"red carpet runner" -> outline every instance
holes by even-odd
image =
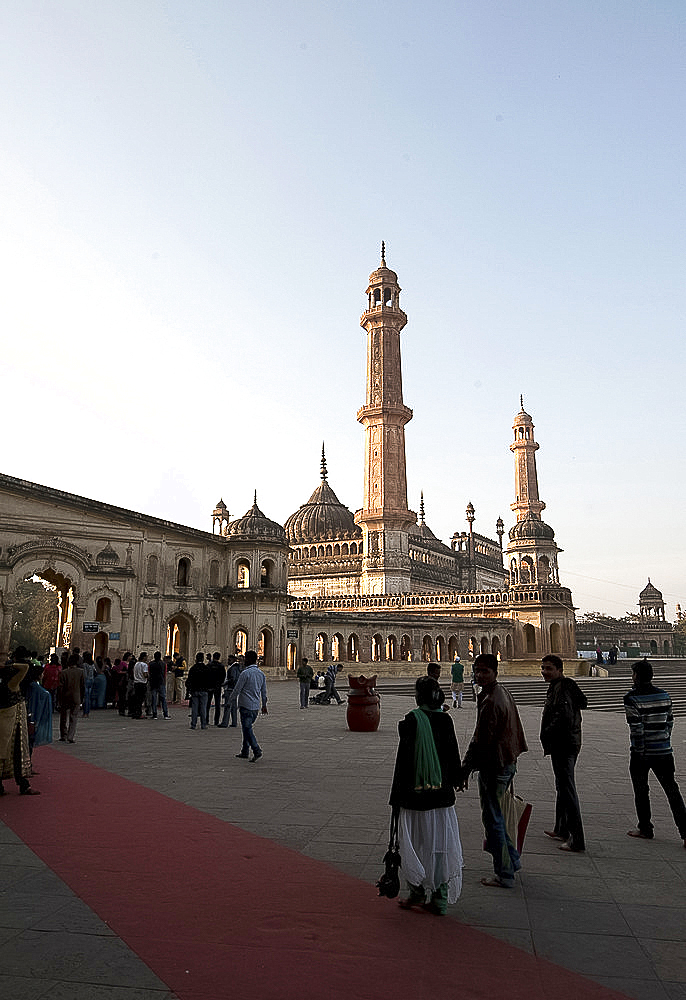
[[[48,750],[51,760],[41,771],[41,797],[21,799],[13,792],[0,801],[0,818],[183,1000],[217,1000],[229,995],[271,1000],[394,1000],[406,996],[431,1000],[453,997],[495,1000],[614,1000],[620,995],[451,919],[403,912],[395,902],[377,898],[373,888],[330,867],[58,751]]]

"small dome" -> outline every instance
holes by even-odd
[[[642,602],[653,602],[651,601],[663,602],[663,595],[651,582],[648,578],[648,584],[641,592],[638,599]]]
[[[264,515],[259,508],[255,497],[253,505],[244,516],[228,524],[225,530],[225,534],[234,537],[242,537],[248,539],[270,538],[280,541],[285,541],[286,537],[283,527],[276,522],[271,520]]]
[[[108,542],[106,547],[96,555],[96,564],[100,567],[112,567],[118,565],[119,561],[119,557],[109,542]]]
[[[533,421],[531,416],[524,409],[522,396],[520,396],[521,409],[515,416],[513,423],[514,428],[515,427],[527,425],[532,425]]]
[[[553,541],[555,536],[553,529],[540,519],[534,516],[531,512],[527,512],[524,518],[516,523],[509,531],[509,538],[511,541],[522,540],[546,540]]]

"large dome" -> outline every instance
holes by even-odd
[[[321,474],[322,481],[305,504],[301,505],[297,511],[289,517],[284,526],[290,545],[322,541],[328,539],[357,539],[362,537],[361,529],[355,524],[352,512],[340,502],[327,481],[326,462],[322,449]]]
[[[522,540],[554,540],[554,530],[548,525],[535,516],[530,512],[529,511],[521,521],[516,522],[509,532],[509,538],[511,541]]]
[[[233,537],[243,537],[248,539],[269,538],[282,541],[286,540],[284,529],[280,524],[267,518],[261,511],[257,505],[256,496],[253,505],[244,516],[228,524],[224,533]]]

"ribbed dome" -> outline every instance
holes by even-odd
[[[228,524],[224,533],[233,537],[242,537],[250,539],[261,538],[271,538],[283,541],[287,540],[282,526],[266,517],[259,508],[255,497],[253,505],[244,516]]]
[[[322,481],[305,504],[301,505],[297,511],[289,517],[284,526],[289,541],[291,545],[330,539],[361,538],[362,534],[361,529],[355,524],[352,512],[340,502],[327,481],[326,460],[322,448],[321,473]]]
[[[509,531],[509,538],[511,541],[520,540],[554,540],[554,532],[552,528],[536,517],[529,511],[522,520],[517,522]]]
[[[96,557],[96,565],[103,567],[109,566],[111,567],[116,566],[119,562],[119,557],[109,542],[108,542],[105,548],[98,553]]]
[[[648,584],[641,592],[639,596],[640,601],[644,602],[647,601],[663,601],[663,594],[648,580]]]

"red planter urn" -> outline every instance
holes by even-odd
[[[348,697],[346,718],[349,729],[355,732],[373,732],[377,730],[380,722],[380,697],[375,689],[377,675],[367,679],[363,674],[357,677],[348,675],[350,689]]]

